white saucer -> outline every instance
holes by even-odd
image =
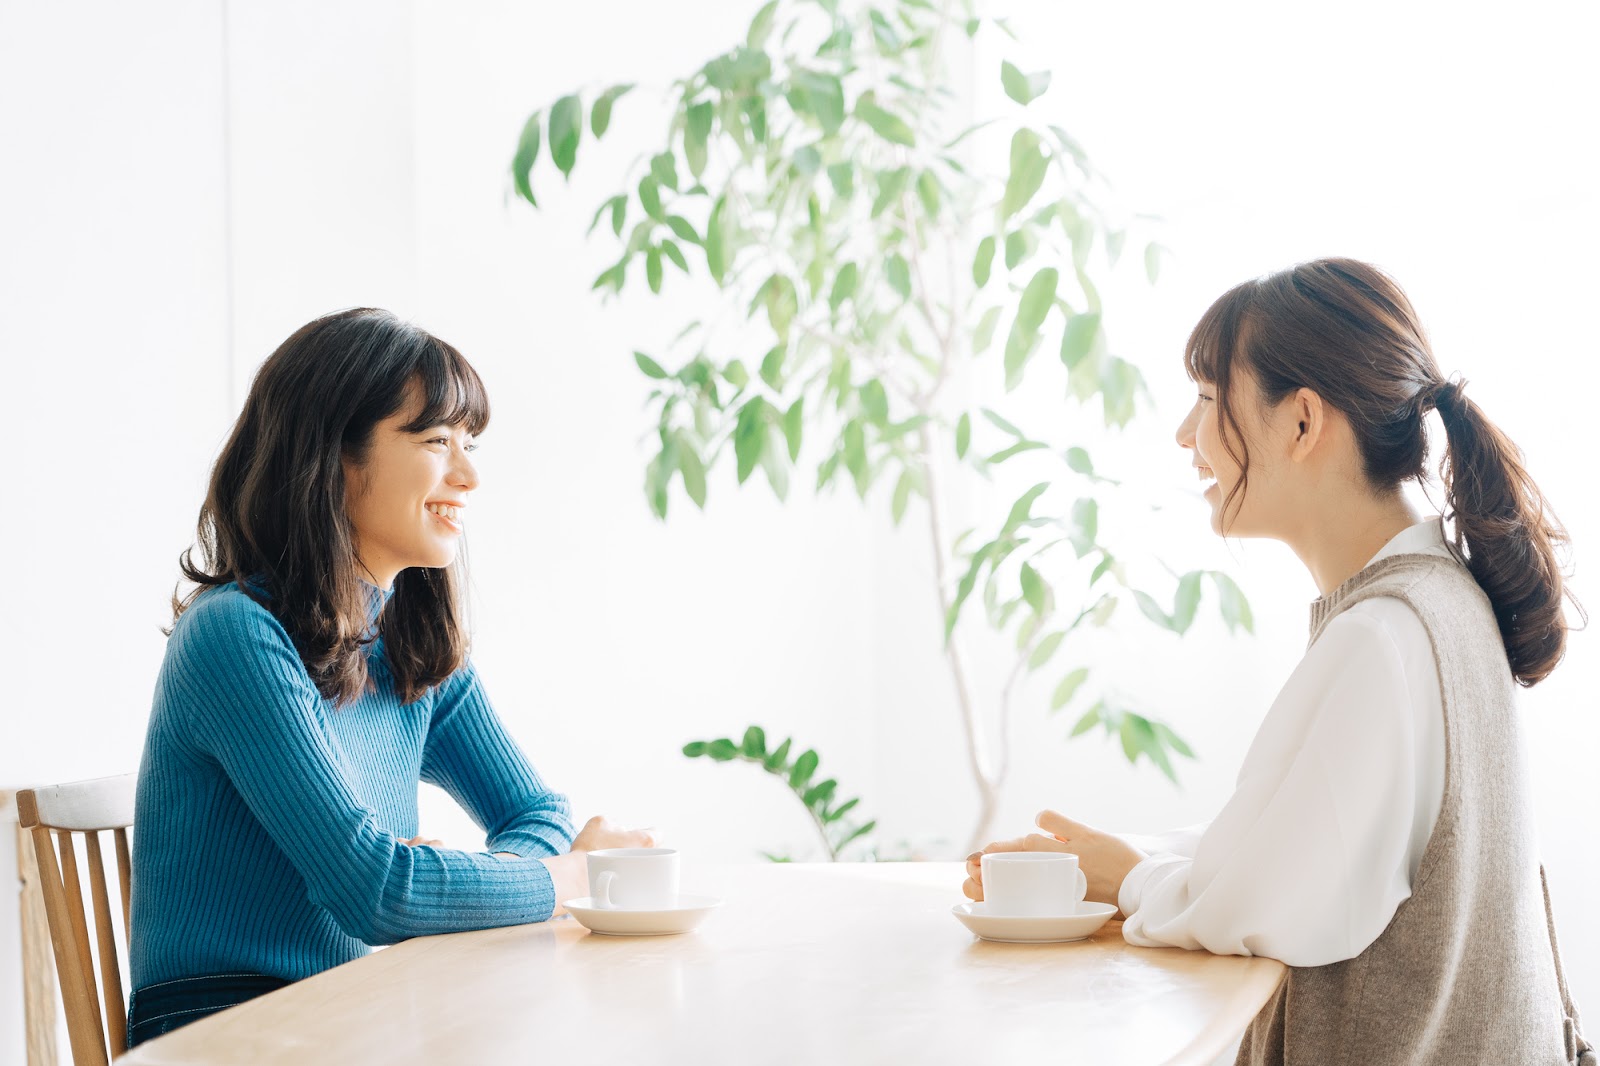
[[[969,902],[954,906],[951,913],[981,939],[1005,943],[1059,943],[1086,939],[1104,925],[1118,910],[1115,905],[1089,902],[1080,903],[1078,911],[1072,915],[1039,917],[990,914],[983,902]]]
[[[670,935],[690,931],[700,924],[708,914],[723,903],[720,898],[694,895],[679,895],[675,907],[656,910],[623,910],[596,907],[592,898],[584,897],[562,903],[578,923],[595,933],[624,936]]]

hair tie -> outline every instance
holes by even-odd
[[[1440,411],[1441,415],[1453,413],[1463,395],[1466,382],[1461,380],[1444,380],[1436,383],[1424,390],[1425,407],[1430,406]]]

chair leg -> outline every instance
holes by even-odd
[[[20,899],[26,1058],[27,1066],[58,1066],[56,1002],[56,986],[53,963],[50,957],[50,939],[37,863],[30,835],[17,826],[17,854],[21,885]]]

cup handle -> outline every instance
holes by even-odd
[[[614,905],[611,899],[611,886],[618,876],[614,871],[607,870],[602,872],[596,880],[595,897],[594,902],[599,909],[614,909]]]
[[[1078,886],[1077,897],[1080,904],[1086,899],[1087,893],[1087,879],[1085,874],[1080,868],[1077,872]]]

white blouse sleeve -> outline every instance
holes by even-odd
[[[1126,941],[1139,946],[1175,946],[1223,954],[1266,955],[1296,966],[1322,965],[1356,956],[1379,936],[1410,892],[1414,863],[1436,816],[1442,783],[1442,718],[1433,661],[1420,620],[1401,602],[1372,600],[1345,611],[1329,623],[1275,700],[1243,764],[1233,796],[1200,838],[1189,858],[1176,853],[1154,854],[1126,877],[1119,894]],[[1423,728],[1430,697],[1441,735]],[[1435,782],[1428,763],[1435,755],[1441,764]],[[1416,662],[1420,638],[1426,671]],[[1431,679],[1432,692],[1414,691]]]

